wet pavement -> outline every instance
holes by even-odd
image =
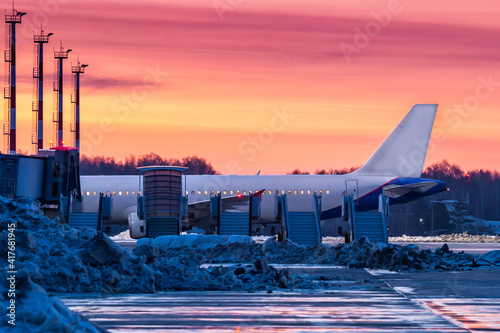
[[[387,332],[396,330],[402,332],[500,332],[500,269],[481,269],[459,272],[398,273],[379,270],[349,269],[332,266],[318,266],[292,265],[292,274],[307,274],[318,277],[325,276],[330,278],[331,290],[265,292],[169,292],[153,294],[116,295],[100,297],[94,294],[59,295],[67,306],[110,332],[339,332]]]

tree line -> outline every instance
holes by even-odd
[[[137,169],[139,167],[145,166],[166,165],[187,167],[185,174],[192,175],[199,175],[204,174],[213,175],[218,173],[211,164],[204,158],[196,156],[189,156],[181,159],[169,158],[165,158],[155,153],[151,153],[137,156],[131,154],[126,157],[124,161],[117,161],[114,157],[96,156],[90,156],[82,155],[80,158],[80,174],[85,175],[133,175],[138,174]]]

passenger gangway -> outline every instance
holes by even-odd
[[[352,193],[348,195],[344,195],[343,200],[343,213],[344,219],[347,219],[350,232],[349,240],[358,240],[366,236],[370,241],[388,243],[387,223],[388,209],[388,198],[381,194],[379,197],[379,207],[378,211],[357,211],[354,195]]]
[[[321,227],[320,223],[321,207],[321,198],[314,194],[312,198],[312,207],[311,211],[290,211],[288,207],[287,194],[285,194],[276,196],[276,210],[278,219],[281,219],[281,232],[283,237],[292,241],[298,244],[307,245],[317,245],[322,243]]]
[[[183,195],[184,191],[182,178],[187,168],[175,166],[149,166],[137,168],[141,174],[143,195],[138,197],[138,214],[139,219],[144,221],[145,229],[145,233],[148,238],[154,238],[166,235],[180,235],[182,228],[182,222],[183,218],[186,214],[187,198]]]

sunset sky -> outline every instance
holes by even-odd
[[[27,13],[18,29],[18,148],[30,152],[33,50],[33,31],[43,23],[44,31],[55,33],[45,50],[45,139],[53,139],[53,49],[62,41],[64,47],[74,49],[65,65],[65,142],[71,145],[69,126],[72,111],[70,101],[70,63],[76,64],[77,57],[89,66],[82,78],[82,154],[105,155],[123,159],[127,155],[155,152],[163,156],[179,158],[192,155],[204,156],[222,173],[252,174],[261,169],[263,174],[281,174],[297,168],[313,172],[317,169],[352,167],[363,164],[415,103],[438,103],[439,107],[426,166],[445,159],[466,169],[500,169],[500,8],[498,1],[410,0],[335,1],[327,0],[123,0],[119,1],[35,0],[16,0],[16,9]],[[5,0],[3,9],[12,10]]]

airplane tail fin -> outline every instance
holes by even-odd
[[[421,174],[426,155],[432,129],[437,109],[437,104],[416,104],[408,113],[364,165],[352,174],[359,175],[386,176],[393,176],[419,178]]]

